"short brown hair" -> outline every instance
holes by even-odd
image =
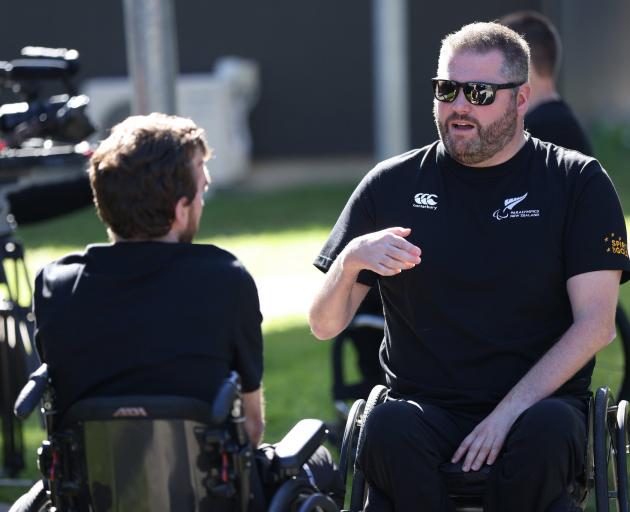
[[[510,28],[521,35],[528,43],[530,47],[532,65],[541,76],[550,77],[554,77],[556,73],[561,57],[562,47],[560,37],[556,28],[548,18],[535,11],[520,11],[505,16],[499,19],[500,23]]]
[[[477,22],[463,26],[460,30],[446,36],[442,41],[438,65],[438,73],[445,63],[445,59],[457,53],[466,51],[478,53],[485,53],[495,50],[501,51],[503,55],[502,73],[506,79],[512,82],[528,81],[529,71],[529,48],[527,42],[514,31],[503,25],[491,22]]]
[[[201,150],[205,158],[210,155],[203,131],[190,119],[154,113],[146,116],[133,116],[114,126],[109,137],[102,142],[90,160],[89,175],[95,203],[99,216],[114,234],[125,239],[137,239],[144,240],[162,237],[170,231],[177,201],[183,197],[192,201],[198,191],[192,164],[196,150]]]

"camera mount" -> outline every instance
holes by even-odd
[[[14,236],[15,223],[10,212],[9,195],[33,185],[42,169],[72,167],[84,167],[91,151],[90,144],[84,140],[95,131],[85,112],[88,101],[86,96],[79,95],[71,80],[78,70],[78,54],[75,50],[34,47],[25,47],[18,59],[0,62],[0,85],[12,90],[22,101],[0,105],[0,287],[2,294],[0,301],[0,414],[3,442],[3,457],[0,475],[14,478],[24,466],[23,453],[22,427],[13,414],[13,404],[29,375],[39,364],[34,344],[34,319],[30,309],[31,283],[25,264],[23,244]],[[63,94],[42,98],[43,85],[53,80],[63,84]]]
[[[0,285],[6,289],[6,296],[0,303],[0,364],[2,379],[0,391],[0,407],[3,441],[3,462],[0,474],[15,477],[20,470],[24,468],[22,425],[12,413],[15,400],[21,388],[20,383],[26,382],[28,376],[39,364],[34,345],[34,319],[31,312],[30,304],[26,305],[20,304],[20,298],[25,296],[20,283],[26,283],[27,298],[32,293],[30,281],[24,259],[24,248],[20,241],[10,234],[0,235]],[[9,270],[14,270],[10,278],[8,274]]]

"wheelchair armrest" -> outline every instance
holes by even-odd
[[[284,437],[275,447],[275,455],[273,461],[274,468],[280,473],[282,477],[297,475],[302,466],[325,440],[328,432],[323,421],[316,419],[303,419],[298,422]]]
[[[35,371],[29,377],[29,379],[20,392],[16,400],[14,407],[14,413],[17,418],[24,420],[30,415],[42,398],[48,382],[48,376],[47,365],[45,362]]]
[[[218,425],[223,423],[228,417],[232,409],[234,401],[240,392],[240,378],[237,372],[232,371],[229,376],[229,377],[224,380],[214,399],[211,410],[211,419],[212,423]]]

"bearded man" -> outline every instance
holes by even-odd
[[[588,392],[596,352],[615,338],[614,320],[619,284],[628,278],[630,269],[623,212],[610,179],[597,160],[534,138],[523,129],[530,94],[528,45],[515,31],[495,23],[473,23],[444,38],[433,85],[435,119],[440,141],[379,163],[356,188],[314,264],[328,274],[310,309],[309,322],[316,338],[330,339],[344,329],[371,286],[378,286],[383,300],[386,328],[379,355],[389,387],[388,400],[374,409],[365,426],[365,441],[357,459],[369,485],[367,510],[454,510],[438,468],[445,462],[460,463],[465,472],[491,465],[483,510],[519,512],[572,510],[567,488],[582,469]]]

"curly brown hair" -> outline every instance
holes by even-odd
[[[146,116],[133,116],[114,126],[109,137],[102,142],[91,158],[88,172],[98,214],[101,219],[116,236],[124,239],[145,240],[159,238],[167,234],[174,219],[176,202],[184,196],[190,203],[198,191],[192,164],[196,150],[201,150],[205,159],[211,155],[202,130],[191,119],[154,113]]]

